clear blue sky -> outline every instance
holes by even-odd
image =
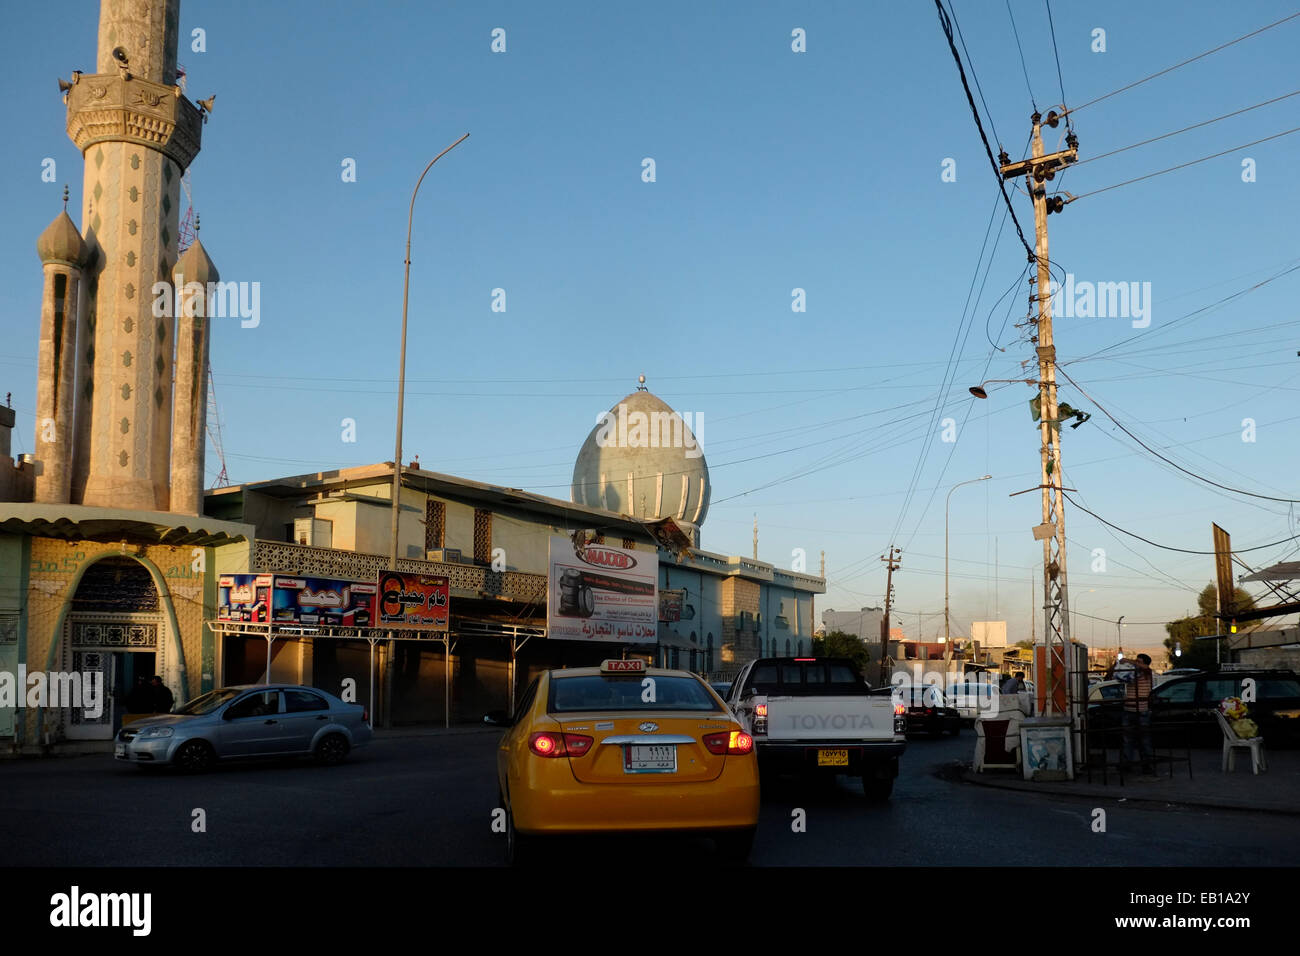
[[[1018,336],[1028,285],[993,307],[1024,265],[932,4],[836,3],[652,4],[183,2],[181,54],[192,98],[218,95],[191,178],[204,243],[226,279],[261,283],[261,325],[217,325],[211,354],[231,480],[245,481],[391,459],[404,234],[408,196],[424,163],[466,131],[473,135],[431,171],[416,202],[405,450],[428,468],[567,498],[573,459],[597,415],[634,387],[637,374],[676,409],[704,415],[703,441],[714,484],[704,547],[748,555],[757,513],[761,558],[786,566],[801,547],[813,572],[824,548],[830,591],[817,607],[845,610],[883,602],[882,555],[893,539],[904,551],[895,591],[907,632],[942,633],[945,493],[956,482],[990,473],[995,479],[953,493],[951,549],[953,624],[1007,617],[1013,638],[1025,637],[1041,549],[1028,530],[1040,520],[1037,495],[1007,496],[1037,483],[1037,437],[1019,384],[977,403],[965,389],[983,378],[1015,378],[1032,347]],[[1057,343],[1066,372],[1146,442],[1192,471],[1265,495],[1296,495],[1299,271],[1191,318],[1182,317],[1297,263],[1297,134],[1077,201],[1051,220],[1053,258],[1079,280],[1152,283],[1151,326],[1135,331],[1127,318],[1058,320]],[[98,3],[12,5],[5,13],[10,57],[0,125],[26,134],[0,150],[0,386],[20,412],[14,453],[31,450],[41,278],[34,243],[70,183],[74,218],[81,208],[81,159],[67,137],[55,78],[94,69]],[[1143,453],[1072,387],[1061,398],[1095,417],[1064,436],[1065,475],[1089,509],[1158,543],[1208,551],[1213,519],[1243,548],[1288,538],[1295,524],[1288,505],[1219,493]],[[1053,8],[1066,101],[1075,106],[1294,12],[1287,2],[1056,2]],[[1080,111],[1074,120],[1083,159],[1295,91],[1299,19]],[[1073,608],[1125,626],[1126,646],[1156,645],[1212,576],[1212,559],[1145,545],[1067,509]],[[1056,183],[1078,195],[1299,126],[1300,96],[1077,168]],[[1032,106],[1005,3],[953,0],[997,141],[1022,156]],[[1032,95],[1044,111],[1062,101],[1043,2],[1012,0]],[[992,214],[992,263],[971,323],[961,320]],[[1080,637],[1114,641],[1115,624],[1081,618]],[[1257,567],[1289,554],[1288,545],[1244,555]],[[58,161],[58,183],[40,181],[43,158]],[[1033,227],[1028,198],[1013,194],[1022,225]],[[899,518],[920,455],[929,447],[906,512]],[[193,28],[206,30],[206,53],[188,49]],[[492,29],[506,30],[506,53],[490,52]],[[792,29],[806,30],[807,53],[791,52]],[[958,441],[943,443],[941,418],[955,419]],[[806,289],[807,312],[791,312],[793,288]],[[505,289],[507,312],[491,312],[492,289]],[[357,442],[342,442],[342,419],[356,419]],[[657,182],[642,182],[642,158],[655,159]],[[1093,28],[1106,30],[1106,53],[1091,51]],[[357,182],[342,182],[343,159],[356,159]],[[1242,442],[1242,419],[1256,420],[1256,442]],[[1244,157],[1256,160],[1256,182],[1241,181]],[[944,159],[956,160],[956,182],[941,181]],[[1092,571],[1094,548],[1106,549],[1106,571]]]

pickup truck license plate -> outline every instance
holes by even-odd
[[[677,770],[675,744],[658,744],[656,745],[626,745],[625,750],[625,773],[673,773]]]
[[[849,757],[847,749],[818,749],[817,766],[849,766]]]

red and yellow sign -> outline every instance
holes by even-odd
[[[403,572],[387,571],[380,574],[378,592],[378,622],[381,627],[428,630],[446,632],[449,628],[449,606],[450,594],[449,579],[445,576],[436,576]]]

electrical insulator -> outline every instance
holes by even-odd
[[[1047,213],[1061,213],[1065,204],[1063,198],[1059,196],[1048,197],[1046,203]]]
[[[1046,122],[1050,127],[1055,128],[1059,125],[1060,116],[1056,112],[1055,110],[1050,110],[1046,118]]]

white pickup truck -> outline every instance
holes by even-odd
[[[888,800],[905,746],[906,715],[899,714],[889,686],[872,691],[849,660],[834,658],[761,658],[744,667],[730,688],[727,704],[755,740],[761,769],[860,775],[867,798]]]

